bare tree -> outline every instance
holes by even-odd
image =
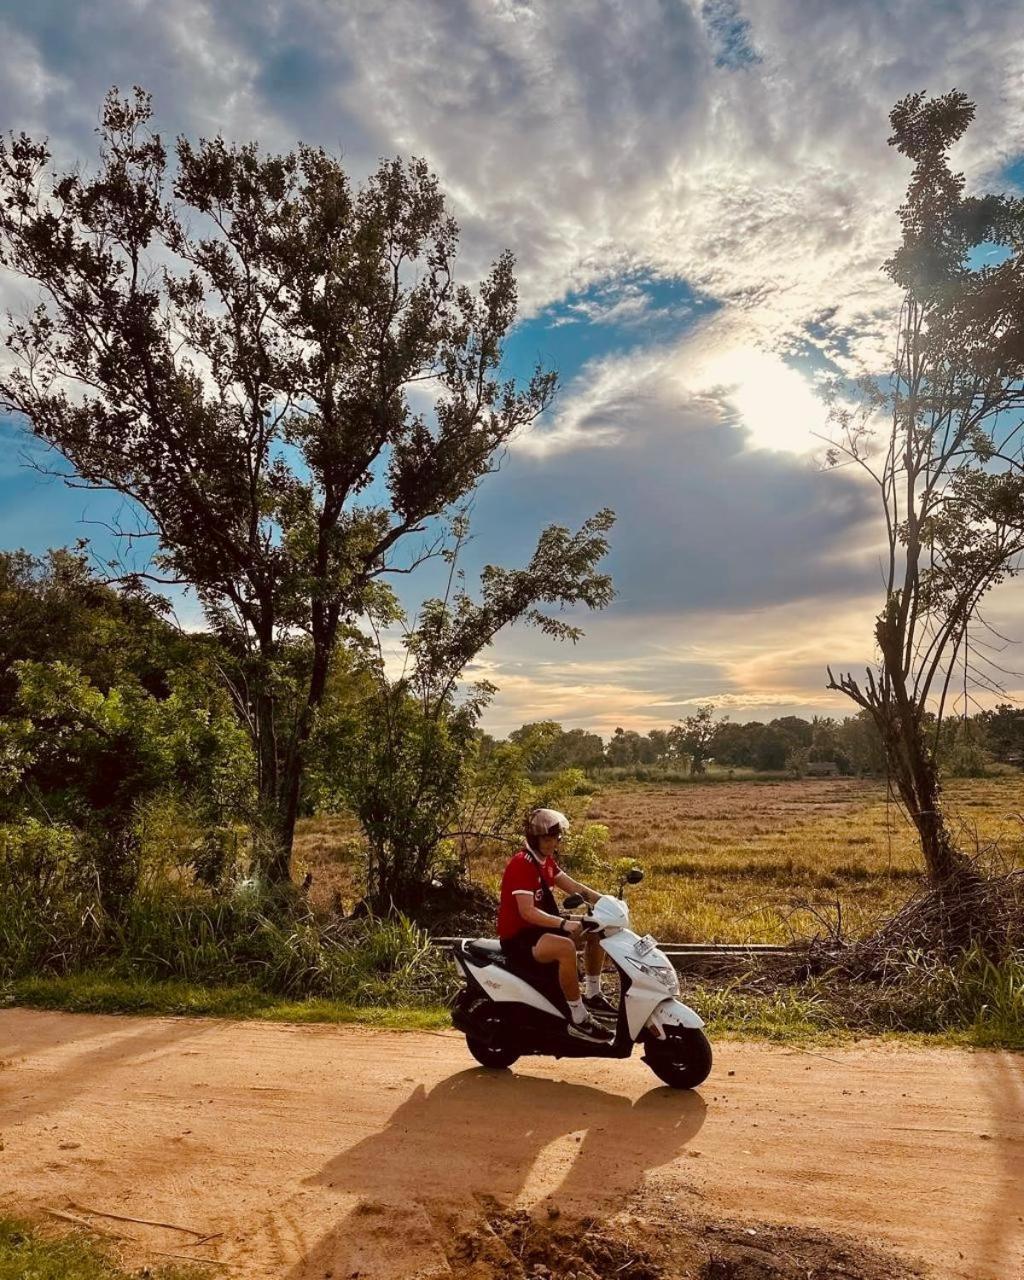
[[[881,663],[861,680],[829,671],[829,684],[869,712],[883,740],[891,780],[917,830],[930,882],[943,890],[954,889],[977,874],[953,840],[943,814],[936,750],[954,684],[968,668],[982,685],[996,678],[980,651],[970,656],[971,625],[987,592],[1017,570],[1024,543],[1024,461],[1021,412],[1024,407],[1024,201],[1001,196],[965,197],[963,175],[950,170],[949,151],[974,118],[974,105],[955,90],[934,99],[914,93],[893,107],[889,142],[915,164],[905,204],[900,208],[903,241],[884,269],[905,292],[889,384],[864,378],[855,410],[833,400],[834,438],[828,461],[860,466],[878,487],[886,529],[885,602],[874,629]],[[1002,247],[1003,261],[974,268],[970,251],[980,244]]]

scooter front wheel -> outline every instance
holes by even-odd
[[[691,1089],[701,1084],[711,1072],[713,1058],[711,1045],[702,1030],[695,1028],[673,1028],[665,1040],[648,1039],[644,1061],[665,1084],[677,1089]]]

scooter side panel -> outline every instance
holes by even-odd
[[[486,991],[488,996],[496,1002],[519,1003],[525,1004],[564,1020],[562,1012],[524,980],[508,970],[489,965],[484,967],[474,968],[474,978]]]
[[[625,999],[628,1030],[632,1040],[636,1041],[655,1012],[662,1004],[680,1004],[680,1008],[687,1008],[666,995],[665,988],[659,983],[637,972],[629,960],[640,937],[630,930],[624,929],[601,939],[601,946],[621,970],[629,974],[631,983]],[[660,951],[656,950],[645,958],[648,963],[669,963]]]

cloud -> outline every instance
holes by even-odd
[[[384,154],[421,154],[436,168],[463,226],[462,277],[478,277],[505,246],[517,253],[524,317],[561,335],[601,334],[567,370],[567,386],[549,419],[517,445],[478,498],[476,558],[521,562],[542,523],[577,521],[605,503],[619,511],[611,557],[620,599],[589,627],[586,667],[538,666],[552,651],[518,631],[493,652],[508,708],[583,707],[594,721],[635,714],[640,724],[706,694],[752,700],[820,698],[814,673],[826,651],[864,655],[876,593],[873,496],[848,473],[823,475],[805,455],[817,408],[798,370],[878,368],[890,345],[895,294],[879,268],[895,243],[908,163],[885,144],[890,105],[910,91],[961,88],[978,102],[978,120],[956,154],[972,188],[994,184],[1022,149],[1024,32],[1016,2],[757,0],[371,0],[326,6],[319,0],[163,0],[162,4],[44,0],[0,9],[0,119],[11,128],[50,133],[61,161],[94,156],[97,109],[110,83],[152,88],[161,131],[260,139],[267,148],[291,147],[297,138],[341,151],[357,180]],[[683,281],[694,314],[666,313],[658,288]],[[47,538],[39,508],[33,539]]]
[[[769,719],[786,714],[850,715],[857,709],[842,695],[826,691],[826,666],[859,669],[871,658],[870,625],[877,602],[871,596],[824,604],[814,601],[721,613],[696,611],[670,620],[661,615],[640,619],[616,615],[613,611],[584,620],[588,638],[579,651],[559,649],[534,633],[517,628],[501,637],[479,668],[500,690],[487,716],[488,730],[499,734],[531,720],[556,719],[566,727],[591,727],[608,737],[619,724],[642,732],[667,726],[692,713],[697,705],[709,702],[735,720]]]
[[[616,611],[640,615],[689,613],[709,609],[729,610],[808,598],[835,599],[872,589],[876,583],[877,516],[874,491],[852,472],[823,472],[810,457],[748,448],[749,435],[727,391],[694,391],[671,351],[602,362],[555,419],[549,435],[532,447],[514,449],[499,474],[482,486],[475,505],[472,560],[524,558],[541,522],[577,523],[597,509],[608,505],[618,513],[609,563],[618,591]],[[568,453],[545,443],[553,436],[556,445],[569,438],[579,445]]]
[[[893,214],[909,176],[907,163],[885,145],[888,109],[897,98],[923,85],[937,93],[956,84],[978,100],[979,118],[959,156],[972,183],[989,178],[1018,153],[1024,86],[1018,71],[1024,46],[1017,5],[1008,0],[986,3],[821,3],[817,0],[704,0],[641,0],[626,6],[607,0],[354,0],[350,3],[167,0],[159,6],[44,0],[1,18],[9,72],[0,90],[0,114],[15,128],[47,129],[65,157],[89,151],[99,103],[110,82],[152,87],[163,129],[260,137],[267,146],[287,146],[297,137],[343,151],[358,178],[384,153],[421,153],[437,168],[465,227],[465,273],[478,274],[505,245],[518,253],[524,304],[529,314],[583,287],[639,267],[688,282],[747,317],[753,341],[784,347],[826,310],[830,315],[821,337],[836,353],[876,355],[894,298],[878,270],[897,233]],[[618,303],[621,320],[644,304],[624,294]]]

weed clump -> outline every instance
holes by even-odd
[[[99,1244],[85,1237],[72,1235],[57,1238],[45,1235],[25,1222],[4,1216],[0,1221],[0,1280],[128,1280],[128,1274],[113,1262]],[[199,1280],[209,1274],[206,1268],[172,1266],[146,1270],[145,1274],[155,1280]]]
[[[203,985],[234,985],[289,998],[323,997],[355,1005],[433,1006],[445,999],[452,980],[450,963],[430,943],[427,933],[403,916],[345,918],[314,914],[297,898],[289,903],[268,895],[257,882],[243,881],[224,891],[196,885],[184,889],[156,888],[137,892],[114,913],[82,893],[40,903],[9,885],[0,898],[0,978],[10,981],[27,976],[62,976],[98,968],[118,978],[172,981]]]

